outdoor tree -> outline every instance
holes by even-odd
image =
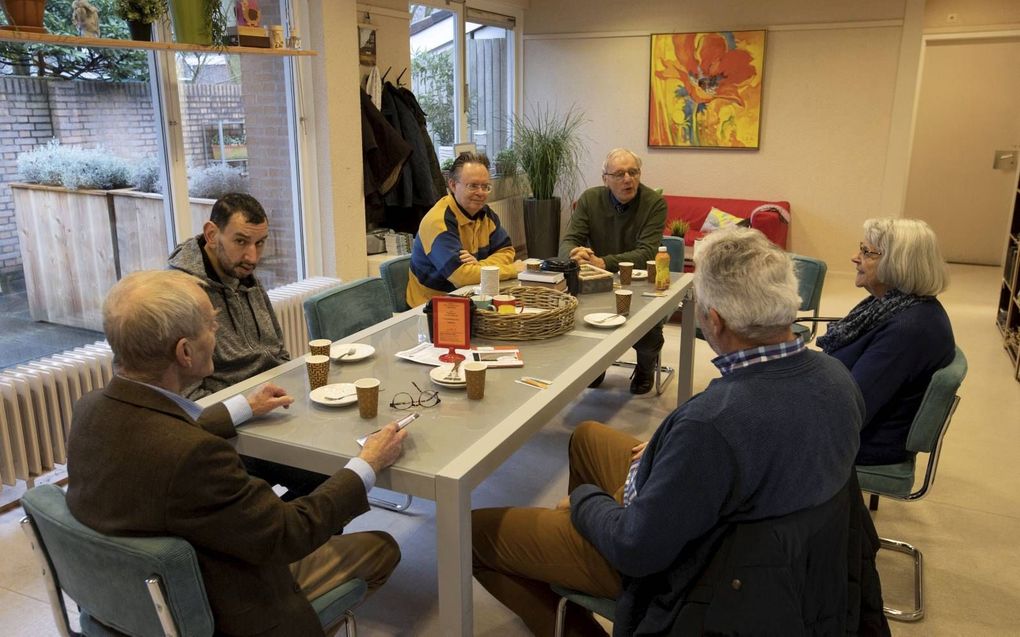
[[[0,41],[0,75],[11,75],[117,81],[148,81],[148,64],[145,52],[128,49],[91,48],[64,46],[49,44],[23,44]],[[72,0],[47,0],[44,26],[51,34],[64,35],[78,35],[72,19]],[[117,16],[114,9],[115,0],[91,0],[99,11],[101,36],[105,38],[130,39],[125,21]]]
[[[415,51],[412,55],[412,75],[415,95],[426,115],[428,128],[436,142],[441,145],[452,145],[454,141],[454,77],[452,56],[449,50],[435,51]]]

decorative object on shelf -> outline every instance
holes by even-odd
[[[99,10],[88,0],[73,0],[72,7],[72,18],[77,30],[78,35],[82,37],[100,38],[99,17]]]
[[[560,230],[560,199],[553,194],[558,188],[571,200],[580,181],[580,163],[585,151],[580,132],[585,119],[583,112],[573,107],[561,114],[540,105],[524,116],[514,116],[513,157],[530,182],[531,196],[524,199],[524,219],[528,256],[539,258],[553,257],[558,254]]]
[[[651,64],[648,145],[655,147],[700,148],[734,148],[757,149],[759,145],[762,97],[762,77],[765,48],[765,30],[663,34],[651,34]]]
[[[235,7],[235,13],[237,25],[251,27],[260,27],[261,12],[255,0],[237,0]]]
[[[299,29],[296,25],[290,24],[287,47],[291,49],[297,50],[301,49],[301,41]]]
[[[115,13],[127,22],[132,39],[138,41],[152,41],[152,23],[164,17],[168,11],[166,0],[115,0]]]
[[[0,25],[0,29],[22,31],[36,33],[48,33],[43,24],[43,19],[45,11],[45,0],[6,0],[0,3],[6,14],[8,21],[8,25]]]
[[[270,38],[271,48],[278,49],[284,48],[285,43],[282,25],[270,25],[266,27]]]
[[[227,19],[222,7],[220,0],[170,0],[170,13],[172,17],[175,42],[217,46],[225,46],[227,35]]]

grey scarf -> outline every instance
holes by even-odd
[[[852,309],[847,316],[830,324],[825,335],[817,339],[817,344],[824,352],[829,353],[857,340],[859,337],[893,317],[900,312],[916,304],[934,297],[906,294],[896,289],[891,289],[881,299],[869,296]]]

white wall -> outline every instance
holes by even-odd
[[[793,217],[789,249],[824,259],[833,270],[850,270],[849,257],[859,239],[862,221],[881,213],[883,180],[887,178],[885,160],[889,147],[902,32],[896,13],[904,10],[903,2],[857,3],[820,13],[816,2],[688,4],[677,10],[672,2],[645,2],[625,20],[607,9],[615,3],[589,2],[581,20],[556,24],[548,2],[535,1],[526,16],[526,31],[591,30],[589,37],[529,34],[525,42],[524,103],[576,104],[587,112],[591,155],[584,170],[588,184],[599,184],[600,163],[606,151],[616,146],[629,146],[645,158],[643,181],[670,194],[789,200]],[[645,30],[710,30],[730,28],[768,28],[764,77],[761,147],[759,151],[654,149],[647,148],[649,40]],[[640,31],[616,37],[625,26]],[[754,11],[731,12],[736,4]],[[850,19],[870,19],[864,23],[844,23]],[[839,23],[802,24],[832,19]]]

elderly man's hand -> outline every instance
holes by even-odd
[[[477,258],[469,252],[465,250],[461,250],[459,253],[459,259],[462,264],[474,264],[478,263]]]
[[[527,268],[524,262],[520,260],[515,260],[512,264],[516,272],[522,272]]]
[[[590,248],[583,246],[579,246],[572,249],[569,255],[570,259],[580,262],[587,262],[595,254]]]
[[[368,462],[377,474],[394,463],[401,454],[403,442],[407,435],[407,431],[399,429],[395,422],[390,422],[366,440],[359,457]]]
[[[286,393],[284,389],[271,383],[267,383],[251,393],[246,397],[253,413],[255,417],[262,416],[279,407],[289,408],[290,404],[294,402],[294,398]]]

